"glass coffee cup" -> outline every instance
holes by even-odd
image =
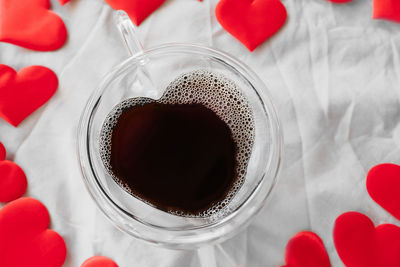
[[[111,71],[100,84],[88,101],[81,118],[78,131],[78,148],[79,158],[85,184],[90,194],[100,209],[112,222],[116,227],[134,237],[161,246],[178,249],[191,249],[206,244],[223,241],[232,236],[245,227],[264,205],[276,183],[281,160],[282,146],[282,133],[279,126],[279,121],[265,85],[248,67],[236,59],[222,52],[202,46],[185,44],[168,44],[144,50],[135,34],[135,28],[124,11],[117,11],[117,24],[127,48],[131,56]],[[117,105],[127,99],[140,98],[160,99],[171,82],[182,74],[192,72],[202,70],[222,75],[236,84],[247,100],[254,119],[254,141],[248,162],[244,181],[240,188],[223,209],[211,216],[199,217],[179,216],[160,210],[129,193],[116,183],[105,167],[101,158],[99,139],[104,122],[111,110]]]

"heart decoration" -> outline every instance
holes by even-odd
[[[150,0],[152,1],[144,0],[105,0],[113,9],[118,10],[124,10],[129,16],[132,21],[138,26],[139,26],[144,19],[145,19],[158,8],[163,4],[165,0]]]
[[[400,2],[397,0],[374,0],[373,3],[373,18],[376,19],[384,19],[389,20],[400,23]]]
[[[400,266],[400,228],[391,224],[383,224],[375,227],[372,221],[365,215],[357,212],[348,212],[339,216],[335,221],[333,237],[336,249],[343,263],[348,267],[374,267],[381,266],[390,267]]]
[[[82,267],[118,267],[118,265],[112,260],[106,257],[102,256],[93,256],[85,261],[81,266]]]
[[[16,199],[20,197],[25,193],[27,186],[27,180],[24,172],[16,163],[6,160],[2,160],[4,161],[0,161],[0,202],[8,202]]]
[[[17,127],[24,119],[49,100],[55,92],[58,86],[58,80],[56,74],[48,68],[40,66],[32,66],[24,68],[17,73],[10,67],[6,65],[0,65],[0,116],[14,126]]]
[[[319,236],[312,232],[307,231],[303,231],[298,233],[290,239],[286,247],[286,251],[285,255],[286,265],[282,267],[330,267],[330,261],[324,245],[322,241]]]
[[[0,41],[14,44],[22,47],[39,51],[49,51],[58,49],[64,44],[67,38],[67,31],[64,23],[60,17],[54,12],[49,10],[50,6],[49,0],[20,0],[16,1],[12,0],[0,0]]]
[[[395,217],[400,220],[400,166],[393,164],[381,164],[372,168],[368,173],[366,183],[367,190],[372,199]]]
[[[64,240],[59,234],[52,230],[48,229],[50,219],[49,214],[45,206],[38,200],[31,198],[20,198],[5,205],[0,211],[0,266],[21,267],[34,266],[47,267],[62,266],[66,257],[66,248]]]
[[[251,52],[258,46],[277,32],[285,23],[287,16],[286,7],[278,0],[221,0],[216,7],[216,15],[217,19],[223,28],[245,45]]]
[[[0,142],[0,161],[1,161],[5,160],[6,156],[6,150],[3,144]]]
[[[64,5],[70,1],[71,0],[58,0],[61,6],[62,5],[63,6]]]

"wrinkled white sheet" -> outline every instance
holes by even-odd
[[[51,215],[51,227],[64,236],[68,249],[65,266],[79,266],[88,257],[99,254],[111,257],[121,266],[209,267],[220,266],[279,266],[284,264],[285,245],[290,237],[302,230],[312,230],[319,234],[324,241],[333,266],[343,266],[334,248],[332,230],[335,218],[344,211],[355,210],[366,213],[376,223],[400,223],[371,200],[365,189],[365,173],[374,165],[381,162],[400,162],[400,105],[399,101],[400,83],[400,25],[385,21],[371,20],[372,0],[355,0],[351,3],[340,5],[321,0],[282,0],[288,11],[288,20],[282,31],[251,53],[241,44],[221,28],[214,15],[217,0],[169,0],[139,27],[139,34],[146,48],[168,42],[189,42],[211,46],[234,55],[254,69],[268,86],[282,122],[285,141],[285,156],[279,183],[271,199],[249,227],[232,239],[218,245],[205,247],[196,251],[171,251],[142,243],[117,230],[99,211],[84,187],[77,158],[77,127],[79,118],[88,97],[108,71],[128,56],[113,22],[112,11],[102,0],[73,0],[63,7],[52,0],[53,9],[63,17],[69,31],[69,42],[60,50],[53,52],[35,52],[4,43],[0,43],[0,63],[19,69],[29,65],[40,64],[51,68],[58,74],[60,85],[56,94],[47,104],[15,128],[0,119],[0,139],[8,150],[7,158],[16,161],[26,172],[29,183],[27,195],[41,200],[48,208]]]

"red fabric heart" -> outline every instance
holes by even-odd
[[[59,234],[52,230],[48,229],[50,217],[46,208],[40,201],[30,198],[21,198],[9,203],[0,210],[0,266],[5,267],[25,267],[29,266],[36,267],[51,267],[62,266],[66,257],[66,247],[63,239]]]
[[[285,255],[286,265],[282,267],[330,267],[330,260],[323,243],[319,236],[312,232],[306,231],[298,233],[290,239],[286,247],[286,251]]]
[[[379,266],[392,267],[396,267],[400,266],[400,228],[391,224],[384,224],[380,225],[375,228],[373,222],[366,216],[357,212],[347,212],[338,217],[335,222],[333,236],[336,249],[344,264],[348,267],[375,267]]]
[[[286,20],[287,14],[285,6],[278,0],[221,0],[216,7],[216,16],[222,27],[241,42],[251,51],[252,51],[258,46],[278,31],[284,24]]]
[[[5,160],[6,156],[6,150],[3,144],[0,142],[0,161],[1,161]]]
[[[0,161],[0,202],[8,202],[16,199],[20,197],[25,193],[27,186],[27,180],[24,172],[16,163],[6,160],[2,160],[4,161]]]
[[[17,73],[11,68],[5,65],[0,65],[0,116],[14,126],[18,126],[24,119],[49,100],[55,92],[58,86],[58,80],[56,74],[49,69],[41,66],[32,66],[24,68]]]
[[[102,256],[93,256],[85,261],[81,266],[82,267],[118,267],[118,265],[112,260],[106,257]]]
[[[69,2],[71,0],[58,0],[59,2],[62,6]]]
[[[372,199],[395,217],[400,220],[400,166],[393,164],[381,164],[372,168],[369,172],[367,176],[366,184],[367,190]]]
[[[132,21],[138,26],[142,23],[141,22],[157,9],[157,8],[163,4],[165,0],[150,0],[152,1],[144,0],[105,0],[113,9],[118,10],[124,10],[129,16]]]
[[[400,23],[400,2],[397,0],[374,0],[373,3],[373,18],[376,19],[384,19],[394,21]]]
[[[67,38],[67,31],[63,21],[57,14],[49,10],[50,4],[49,0],[0,0],[0,41],[7,42],[30,49],[41,51],[49,51],[58,49],[64,44]]]

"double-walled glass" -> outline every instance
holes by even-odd
[[[281,158],[282,138],[277,116],[265,85],[247,66],[225,53],[201,46],[184,44],[169,44],[146,50],[140,50],[140,43],[135,39],[133,26],[124,13],[120,13],[119,26],[132,56],[115,68],[101,83],[89,100],[82,115],[78,132],[79,158],[85,183],[90,194],[103,213],[121,230],[137,238],[171,248],[188,249],[223,240],[233,235],[248,223],[263,206],[276,183]],[[198,70],[205,70],[222,74],[233,81],[240,89],[247,99],[254,116],[255,138],[243,185],[223,211],[210,217],[192,218],[173,215],[155,208],[130,195],[117,184],[104,167],[100,156],[99,137],[104,120],[113,107],[124,100],[136,97],[145,97],[159,99],[173,80],[182,74]]]

